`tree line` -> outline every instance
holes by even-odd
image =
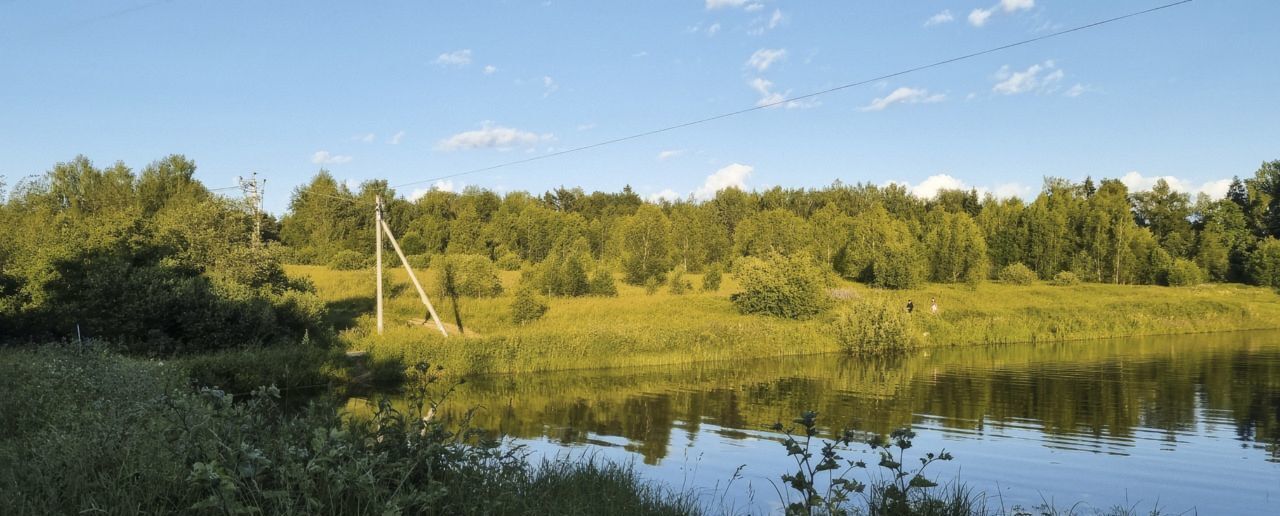
[[[1252,176],[1234,179],[1225,197],[1218,199],[1176,191],[1162,178],[1148,191],[1132,191],[1117,179],[1073,181],[1048,177],[1032,201],[981,195],[975,190],[943,190],[927,200],[914,196],[904,186],[836,183],[822,189],[773,188],[755,193],[727,187],[708,200],[647,201],[628,187],[615,194],[560,187],[538,196],[523,192],[501,194],[474,186],[458,193],[434,189],[412,200],[397,195],[384,181],[367,181],[353,191],[324,171],[294,191],[287,214],[279,221],[278,235],[293,261],[326,265],[342,254],[368,261],[373,244],[372,205],[379,194],[386,200],[385,216],[407,253],[416,257],[457,254],[485,256],[501,268],[563,267],[567,259],[574,269],[617,271],[632,285],[664,280],[672,271],[700,272],[711,266],[730,266],[742,257],[802,256],[843,277],[885,288],[909,288],[924,282],[973,283],[998,277],[1002,269],[1020,264],[1045,281],[1066,272],[1082,281],[1119,284],[1188,284],[1206,281],[1280,285],[1280,161],[1264,162]]]

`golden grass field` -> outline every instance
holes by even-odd
[[[389,269],[384,335],[374,332],[374,270],[338,271],[320,266],[287,266],[289,274],[309,278],[330,307],[333,322],[348,350],[367,351],[374,359],[399,359],[406,364],[425,362],[462,374],[654,365],[834,352],[841,349],[831,329],[832,314],[801,321],[738,314],[728,296],[739,289],[732,275],[726,275],[719,291],[672,295],[664,288],[651,296],[642,288],[618,282],[618,297],[550,298],[550,311],[541,319],[522,326],[511,323],[510,306],[520,273],[503,271],[504,294],[491,299],[462,299],[460,309],[468,336],[443,338],[434,327],[420,324],[426,311],[403,269]],[[912,320],[924,346],[948,346],[1280,328],[1280,295],[1269,289],[1232,284],[1207,284],[1195,287],[1171,287],[1091,284],[1058,287],[1045,283],[1021,286],[988,282],[977,286],[933,284],[907,291],[884,291],[836,279],[837,306],[867,297],[886,296],[894,303],[916,302]],[[452,306],[433,289],[434,277],[430,271],[416,271],[445,322],[453,323]],[[929,298],[937,298],[940,309],[936,315],[929,312]],[[689,275],[694,285],[700,285],[700,276]]]

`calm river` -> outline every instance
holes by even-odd
[[[477,378],[465,384],[447,406],[451,415],[478,405],[474,426],[498,430],[532,449],[535,458],[594,456],[633,463],[646,477],[697,492],[711,509],[738,512],[770,512],[779,506],[778,479],[791,465],[778,436],[765,428],[775,421],[786,422],[805,410],[817,410],[821,426],[882,433],[910,425],[918,434],[913,452],[948,450],[956,457],[928,474],[942,481],[958,479],[988,495],[988,505],[1032,507],[1048,500],[1060,507],[1137,506],[1142,513],[1158,505],[1165,513],[1236,514],[1277,514],[1280,493],[1280,332],[1252,332],[1209,335],[932,350],[901,358],[866,359],[827,355],[624,370],[562,372]],[[860,446],[843,455],[873,462]],[[743,464],[739,479],[728,482]]]

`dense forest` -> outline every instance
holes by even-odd
[[[946,190],[929,199],[916,198],[901,186],[839,183],[820,189],[721,190],[709,201],[648,202],[629,188],[613,194],[561,188],[538,195],[471,188],[459,193],[433,189],[412,201],[396,194],[384,181],[367,181],[354,192],[323,170],[293,192],[288,212],[279,220],[267,215],[259,241],[246,203],[216,195],[194,179],[195,164],[183,156],[169,156],[136,172],[119,163],[101,169],[82,156],[0,192],[0,334],[11,340],[64,339],[82,330],[96,337],[130,343],[152,354],[324,337],[324,305],[307,282],[286,277],[280,263],[324,264],[346,269],[372,266],[373,211],[377,195],[386,199],[385,217],[412,263],[424,267],[440,256],[467,255],[463,262],[525,272],[546,294],[575,296],[611,290],[614,274],[630,284],[656,284],[687,272],[732,271],[739,258],[777,254],[813,263],[845,278],[884,288],[909,288],[924,282],[975,283],[1027,268],[1041,279],[1133,284],[1193,284],[1205,281],[1280,285],[1280,161],[1265,162],[1251,177],[1234,180],[1225,198],[1191,197],[1160,181],[1149,191],[1131,192],[1117,179],[1081,182],[1049,177],[1034,201],[979,195],[977,191]]]
[[[292,261],[351,266],[368,265],[374,238],[371,211],[378,194],[387,199],[387,219],[408,255],[480,254],[511,270],[526,264],[580,260],[586,267],[621,272],[627,282],[640,284],[676,269],[698,272],[716,264],[731,265],[736,257],[770,254],[805,255],[846,278],[888,288],[907,288],[923,282],[975,282],[997,277],[1008,265],[1023,264],[1046,281],[1065,271],[1084,281],[1124,284],[1190,284],[1205,281],[1280,285],[1280,161],[1266,162],[1248,179],[1235,178],[1225,199],[1175,192],[1164,179],[1149,191],[1132,192],[1117,179],[1073,181],[1048,177],[1034,201],[979,195],[976,190],[943,190],[930,200],[914,197],[902,186],[838,183],[822,189],[770,189],[759,193],[725,188],[708,201],[647,202],[628,187],[618,194],[561,188],[536,196],[521,191],[503,195],[476,187],[457,193],[433,189],[413,201],[398,196],[382,181],[364,182],[355,193],[322,170],[311,182],[296,189],[278,231]]]

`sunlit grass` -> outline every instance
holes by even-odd
[[[550,311],[541,319],[522,326],[511,322],[510,306],[520,273],[503,271],[504,295],[486,299],[462,299],[460,309],[469,337],[442,338],[433,325],[420,324],[426,312],[403,269],[389,270],[384,335],[376,336],[373,314],[373,270],[337,271],[315,266],[290,266],[289,273],[309,277],[332,308],[341,338],[350,349],[367,351],[375,357],[399,358],[408,364],[424,361],[458,372],[520,372],[563,369],[652,365],[832,352],[840,349],[831,330],[833,314],[803,322],[739,314],[727,297],[739,287],[729,274],[718,292],[671,295],[665,288],[651,295],[642,288],[618,282],[618,297],[550,298]],[[987,283],[976,286],[931,284],[909,291],[883,291],[836,279],[833,288],[841,290],[844,304],[869,296],[884,297],[903,306],[911,299],[917,308],[911,319],[924,347],[996,343],[1065,340],[1271,328],[1280,326],[1280,296],[1271,290],[1247,286],[1211,284],[1187,288],[1089,284],[1064,287],[1040,283],[1024,286]],[[433,289],[434,279],[429,271],[418,272],[444,322],[453,323],[452,306]],[[939,312],[930,313],[930,298],[938,299]],[[700,276],[690,275],[694,285],[700,284]]]

